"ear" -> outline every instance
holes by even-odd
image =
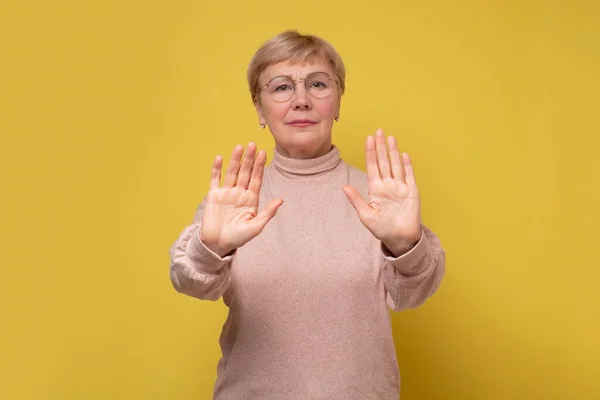
[[[258,116],[259,118],[263,118],[264,117],[261,104],[259,99],[255,99],[254,101],[254,105]]]
[[[259,117],[259,125],[264,129],[266,125],[266,120],[264,117],[262,108],[260,104],[259,100],[255,100],[254,103],[258,117]]]

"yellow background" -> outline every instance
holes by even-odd
[[[287,28],[318,34],[333,43],[348,65],[347,92],[333,138],[347,161],[364,169],[363,140],[379,126],[397,137],[402,150],[411,153],[422,195],[423,220],[439,235],[447,251],[447,274],[439,293],[420,309],[394,314],[395,337],[402,374],[402,400],[465,399],[600,399],[599,190],[600,3],[596,1],[374,1],[346,3],[328,0],[311,3],[271,1],[51,1],[23,2],[12,0],[0,4],[0,148],[2,236],[0,399],[210,399],[219,356],[218,337],[227,310],[221,302],[202,302],[176,293],[170,284],[168,249],[191,218],[208,187],[211,159],[219,153],[228,158],[233,145],[254,140],[272,154],[273,141],[267,131],[261,131],[247,91],[244,69],[261,42]]]

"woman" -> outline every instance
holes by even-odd
[[[247,78],[261,127],[268,126],[276,143],[273,161],[266,168],[266,154],[252,143],[236,147],[221,185],[222,158],[214,159],[209,193],[201,203],[190,226],[186,227],[171,249],[170,277],[177,291],[201,299],[218,300],[221,296],[230,310],[220,338],[222,353],[213,398],[219,399],[398,399],[400,383],[389,310],[400,310],[417,307],[437,291],[445,270],[445,253],[436,235],[421,223],[419,195],[409,155],[399,153],[394,137],[385,138],[381,129],[366,139],[367,174],[343,161],[331,137],[332,126],[339,117],[341,97],[344,91],[345,68],[337,52],[321,38],[287,31],[265,43],[250,61]]]

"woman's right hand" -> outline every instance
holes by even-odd
[[[235,147],[222,187],[220,185],[223,160],[220,156],[216,157],[212,169],[210,189],[206,199],[200,231],[200,240],[210,249],[222,257],[242,246],[261,233],[265,226],[275,215],[278,209],[283,203],[283,199],[273,199],[259,214],[258,210],[259,198],[266,159],[266,153],[262,150],[256,154],[256,145],[252,142],[247,145],[246,153],[242,162],[243,147],[239,145]]]

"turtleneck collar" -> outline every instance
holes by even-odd
[[[276,168],[287,176],[302,176],[313,175],[327,172],[337,167],[341,160],[339,148],[332,144],[332,149],[324,155],[316,158],[306,159],[293,159],[284,156],[275,149],[272,163]]]

